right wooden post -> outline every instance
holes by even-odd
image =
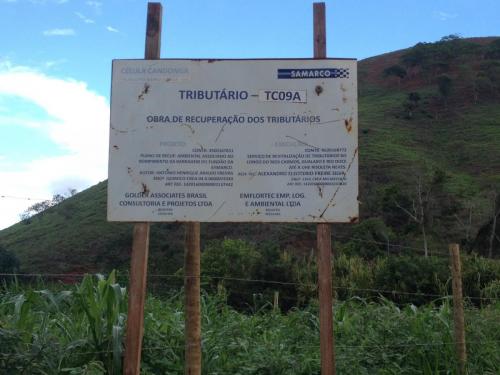
[[[321,375],[336,375],[334,345],[333,322],[332,274],[332,267],[331,254],[332,250],[331,241],[331,223],[317,223],[318,279],[318,287],[320,311],[319,310],[320,327]],[[314,59],[322,59],[326,58],[326,28],[325,3],[313,3],[313,17]]]
[[[459,246],[458,244],[451,244],[449,245],[452,279],[453,301],[454,327],[454,336],[456,347],[457,356],[459,364],[459,370],[461,375],[466,375],[466,364],[467,356],[466,352],[465,335],[464,310],[463,303],[462,285],[461,266]]]

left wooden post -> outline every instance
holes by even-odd
[[[148,223],[135,223],[133,233],[133,241],[131,259],[127,326],[125,346],[125,354],[123,372],[126,375],[136,375],[140,374],[140,369],[143,331],[144,311],[146,288],[150,224]],[[161,38],[162,8],[161,3],[148,3],[145,49],[145,59],[160,59]]]

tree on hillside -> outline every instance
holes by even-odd
[[[9,251],[0,244],[0,273],[8,274],[12,274],[18,272],[20,264],[18,258],[13,253]],[[0,279],[4,279],[1,276]]]
[[[403,106],[407,115],[406,116],[407,120],[413,118],[413,112],[418,108],[420,100],[421,100],[420,94],[417,92],[411,92],[410,94],[409,92],[407,99],[403,104]]]
[[[451,93],[452,89],[453,81],[448,75],[444,74],[437,78],[438,90],[444,100],[445,104],[446,108],[448,104],[448,99]]]
[[[426,49],[427,43],[418,43],[401,56],[401,62],[408,68],[412,68],[423,65],[425,63],[427,56]]]
[[[398,86],[398,88],[400,88],[401,80],[405,78],[407,76],[407,72],[405,68],[399,65],[392,65],[384,70],[383,73],[384,77],[390,77],[392,76],[397,78]]]
[[[500,90],[500,61],[494,60],[488,60],[480,65],[480,71],[478,75],[484,76],[489,82],[491,89],[490,95]]]
[[[493,249],[495,240],[500,241],[497,234],[497,220],[500,215],[500,195],[497,191],[492,192],[491,228],[489,239],[488,248],[488,257],[493,259]]]
[[[451,35],[443,36],[440,40],[440,42],[446,42],[453,41],[461,39],[461,36],[458,34],[449,34]]]
[[[443,170],[437,169],[430,172],[424,171],[413,171],[415,178],[412,186],[407,189],[399,192],[392,197],[392,204],[411,222],[417,225],[418,231],[422,239],[423,248],[425,257],[429,255],[429,234],[432,232],[438,232],[440,228],[448,228],[456,219],[455,214],[460,210],[460,203],[449,193],[445,190],[445,184],[448,177]]]
[[[465,242],[466,246],[468,246],[471,240],[472,223],[473,210],[473,206],[472,204],[467,207],[467,212],[466,220],[463,220],[457,213],[455,216],[465,236]]]
[[[454,49],[452,49],[449,42],[439,42],[437,43],[419,43],[413,47],[401,56],[401,62],[410,70],[415,70],[417,67],[428,83],[439,73],[448,71],[451,61],[454,57]]]
[[[385,225],[384,221],[378,218],[373,217],[365,220],[353,227],[351,239],[346,246],[350,254],[360,255],[364,258],[368,258],[372,259],[384,254],[390,255],[391,242],[396,238],[391,228]]]
[[[485,58],[490,59],[500,59],[500,39],[496,39],[487,46],[485,54]]]
[[[497,187],[490,187],[490,190],[485,194],[484,198],[486,199],[488,207],[485,206],[486,212],[483,212],[485,220],[479,228],[475,239],[471,247],[478,251],[479,254],[492,258],[500,255],[498,251],[500,248],[500,193]]]
[[[470,61],[482,57],[484,53],[484,48],[480,44],[465,40],[456,34],[452,34],[443,37],[438,42],[432,43],[419,43],[409,49],[401,56],[400,61],[407,69],[407,73],[413,77],[418,72],[429,84],[440,74],[444,74],[449,72],[452,65],[455,66],[461,63],[470,63]],[[496,47],[492,46],[486,56],[496,56]]]
[[[26,224],[29,224],[32,217],[45,211],[49,208],[54,206],[60,203],[69,197],[73,196],[77,193],[77,189],[69,188],[68,193],[64,195],[60,194],[54,194],[52,199],[41,201],[34,204],[28,207],[20,216],[21,221]]]
[[[421,232],[423,243],[424,254],[427,258],[429,252],[428,247],[427,229],[428,223],[428,219],[427,210],[429,203],[431,191],[430,187],[424,183],[422,176],[418,176],[415,185],[415,190],[411,200],[411,207],[405,207],[396,201],[395,204],[400,209],[413,221],[419,226]]]

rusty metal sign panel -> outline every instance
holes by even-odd
[[[356,61],[348,59],[248,60],[117,60],[113,61],[108,190],[108,221],[191,221],[214,222],[354,222],[358,216],[358,141],[357,78]]]

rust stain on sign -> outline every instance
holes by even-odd
[[[352,131],[353,119],[351,116],[349,119],[345,119],[344,122],[347,132],[350,133]]]
[[[141,184],[142,188],[142,193],[146,195],[147,196],[149,196],[150,191],[148,187],[145,183],[142,182]]]
[[[315,88],[315,93],[319,96],[323,91],[323,87],[319,85],[318,84]]]
[[[216,138],[215,141],[216,142],[218,141],[225,128],[226,124],[225,122],[221,127],[219,132],[218,133]]]
[[[143,88],[141,92],[138,96],[138,101],[144,100],[144,96],[149,93],[150,85],[147,83],[145,83]]]
[[[323,187],[321,185],[317,185],[318,191],[319,196],[322,198],[323,198]]]
[[[351,224],[356,223],[360,222],[359,221],[359,218],[356,216],[353,217],[349,216],[349,221]]]
[[[182,126],[186,127],[190,130],[192,134],[195,134],[195,130],[194,129],[191,125],[191,124],[184,123],[179,125]]]
[[[113,124],[111,122],[110,127],[111,129],[119,133],[128,133],[128,130],[122,130],[115,128]]]

